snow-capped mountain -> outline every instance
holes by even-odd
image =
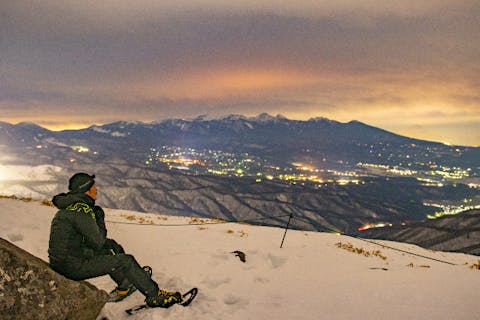
[[[280,245],[285,229],[237,224],[209,224],[211,220],[166,216],[159,214],[147,214],[105,208],[108,236],[116,240],[143,265],[150,265],[153,269],[153,278],[163,289],[184,291],[194,286],[199,287],[199,294],[189,308],[149,309],[129,318],[123,310],[143,302],[143,296],[138,292],[119,303],[107,303],[98,318],[111,320],[134,319],[195,319],[242,320],[247,319],[306,320],[329,319],[402,320],[406,319],[467,320],[478,319],[478,288],[480,284],[478,257],[455,253],[436,252],[405,244],[382,241],[375,243],[336,234],[299,231],[288,231],[282,249]],[[57,209],[34,202],[0,199],[0,236],[46,261],[51,220]],[[107,275],[89,280],[94,285],[109,292],[115,285]],[[238,250],[246,253],[246,263],[241,262],[232,252]]]
[[[461,185],[433,188],[419,184],[414,178],[365,178],[363,184],[342,186],[334,184],[315,188],[293,187],[265,179],[260,184],[253,178],[243,178],[182,174],[144,165],[152,149],[163,145],[210,150],[220,150],[234,154],[246,154],[270,161],[280,168],[298,162],[310,164],[318,168],[329,169],[342,168],[347,171],[359,162],[387,164],[391,161],[404,161],[407,155],[413,164],[435,160],[452,166],[478,165],[479,148],[450,147],[442,144],[410,139],[355,121],[342,123],[324,118],[313,118],[307,121],[290,120],[280,115],[261,114],[255,117],[231,115],[218,119],[201,116],[191,120],[173,119],[149,123],[121,121],[100,126],[92,126],[86,129],[53,132],[29,123],[14,125],[0,122],[0,194],[15,195],[46,199],[50,199],[54,194],[65,191],[68,179],[74,172],[85,171],[97,174],[100,202],[110,207],[146,212],[159,211],[174,215],[216,217],[229,220],[260,219],[272,216],[283,216],[274,221],[267,221],[271,225],[283,225],[288,220],[284,216],[292,213],[297,217],[292,224],[294,228],[308,230],[322,230],[331,229],[352,233],[366,223],[399,223],[411,220],[421,220],[431,211],[422,204],[427,200],[443,201],[448,198],[457,201],[478,196],[478,190]],[[45,166],[50,166],[49,177],[28,175],[38,169],[43,172]]]
[[[275,116],[261,114],[255,117],[247,117],[239,115],[231,115],[218,119],[212,119],[207,116],[200,116],[192,120],[172,119],[149,123],[121,121],[79,130],[70,130],[59,132],[52,132],[35,125],[22,123],[17,125],[0,123],[0,144],[15,148],[20,147],[34,147],[44,144],[48,146],[53,141],[68,145],[81,145],[93,149],[97,149],[107,156],[119,157],[127,161],[138,160],[135,156],[154,146],[172,145],[202,149],[222,150],[256,154],[263,157],[276,159],[281,163],[304,161],[317,166],[343,167],[348,164],[353,165],[359,162],[368,163],[396,163],[408,152],[411,158],[420,161],[428,160],[433,149],[444,163],[464,167],[475,165],[475,160],[480,154],[479,148],[456,147],[404,137],[355,121],[342,123],[324,118],[313,118],[306,121],[290,120],[280,115]]]

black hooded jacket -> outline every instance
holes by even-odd
[[[104,213],[102,209],[95,205],[95,201],[86,194],[62,193],[53,198],[54,205],[59,209],[52,221],[51,225],[49,245],[48,249],[50,264],[58,267],[91,257],[99,250],[103,248],[106,241],[106,230],[104,220]]]

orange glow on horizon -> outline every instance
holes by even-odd
[[[43,127],[51,131],[56,131],[56,132],[68,130],[76,130],[85,129],[96,124],[74,123],[65,123],[61,122],[52,124],[45,125],[40,122],[38,124]]]
[[[293,70],[267,69],[245,69],[232,67],[228,69],[208,70],[202,70],[183,75],[180,77],[172,77],[167,79],[134,81],[137,85],[135,91],[142,95],[146,95],[150,97],[168,97],[172,99],[215,99],[238,95],[242,95],[263,90],[267,91],[284,88],[299,88],[313,83],[318,79],[314,75],[304,72]]]

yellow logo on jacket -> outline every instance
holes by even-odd
[[[94,220],[96,219],[95,214],[95,213],[92,208],[88,205],[84,203],[80,202],[78,202],[68,206],[66,209],[67,211],[82,212],[88,214],[92,215],[91,216]]]

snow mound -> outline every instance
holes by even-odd
[[[148,309],[133,317],[127,317],[123,310],[143,302],[143,296],[138,292],[120,303],[108,303],[103,310],[98,319],[181,319],[185,320],[212,319],[224,320],[265,319],[285,320],[298,319],[446,319],[478,319],[478,289],[480,285],[479,271],[469,267],[477,263],[478,257],[461,254],[429,251],[413,245],[391,242],[376,242],[396,248],[456,264],[451,265],[404,253],[354,238],[326,233],[288,231],[283,249],[279,248],[284,232],[282,228],[263,227],[194,218],[165,216],[157,214],[144,214],[130,211],[105,209],[109,237],[114,238],[143,265],[150,265],[153,269],[153,277],[163,289],[185,291],[195,286],[199,288],[199,295],[189,308],[175,307],[168,309]],[[50,222],[57,209],[34,202],[0,199],[0,236],[47,261],[47,253]],[[107,291],[115,286],[107,275],[89,280],[95,285]],[[247,260],[243,262],[232,251],[244,252]]]

